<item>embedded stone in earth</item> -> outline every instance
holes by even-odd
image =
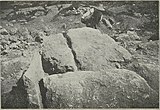
[[[1,30],[0,28],[0,34],[4,35],[8,35],[8,31],[6,29],[2,28]]]
[[[159,65],[152,64],[140,63],[132,63],[128,65],[128,69],[129,69],[136,72],[138,74],[145,79],[152,89],[154,89],[158,94],[159,92]]]
[[[43,107],[41,98],[41,94],[39,84],[40,80],[46,75],[43,70],[42,65],[41,59],[41,55],[36,51],[33,56],[32,61],[28,69],[25,71],[23,73],[19,80],[16,82],[17,86],[14,85],[12,88],[12,90],[8,93],[2,95],[3,97],[2,104],[2,108],[41,108]]]
[[[64,73],[68,71],[76,71],[77,69],[74,59],[74,55],[72,54],[72,50],[70,49],[68,43],[67,45],[67,41],[62,34],[57,34],[55,35],[51,34],[50,36],[46,36],[44,39],[43,47],[42,52],[42,62],[43,68],[45,72],[51,74]]]
[[[150,107],[158,107],[158,94],[149,86],[148,85],[144,79],[137,74],[135,72],[123,69],[115,69],[111,70],[107,70],[106,72],[80,71],[74,72],[68,72],[64,74],[51,75],[44,78],[43,78],[45,94],[47,94],[41,99],[45,99],[44,104],[46,108],[119,108]]]
[[[76,62],[80,70],[97,71],[102,71],[107,69],[116,68],[117,68],[115,64],[116,63],[126,62],[130,60],[131,60],[131,54],[124,48],[118,45],[111,37],[106,34],[103,34],[98,30],[86,27],[83,28],[71,29],[68,31],[67,36],[73,51],[74,51]]]

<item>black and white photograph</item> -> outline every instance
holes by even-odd
[[[76,1],[61,0],[49,1],[13,1],[4,1],[0,0],[0,54],[1,100],[1,109],[112,109],[110,108],[119,109],[159,109],[159,72],[160,68],[159,61],[159,0],[151,1],[135,1],[127,0],[121,1],[101,0],[92,0],[88,1],[84,0]]]

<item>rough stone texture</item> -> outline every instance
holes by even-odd
[[[68,47],[66,39],[64,38],[62,34],[58,34],[54,35],[51,35],[44,38],[44,44],[42,52],[42,57],[43,67],[44,71],[50,74],[60,73],[64,73],[68,71],[76,71],[77,69],[76,65],[75,64],[74,57],[70,48]]]
[[[143,107],[158,107],[158,94],[152,89],[148,85],[144,79],[137,74],[135,72],[123,69],[116,69],[114,70],[109,70],[106,72],[99,72],[85,71],[69,72],[65,74],[57,75],[53,75],[43,78],[44,86],[43,90],[44,89],[46,93],[47,94],[43,97],[44,103],[45,101],[44,106],[47,108],[123,108],[138,107],[136,108]]]
[[[38,52],[35,52],[34,54],[34,58],[33,56],[32,61],[27,71],[24,71],[23,74],[19,80],[18,79],[17,86],[13,86],[11,92],[7,93],[2,95],[2,108],[39,108],[43,107],[42,103],[40,90],[39,86],[39,82],[45,75],[42,66],[41,57]]]
[[[139,44],[139,48],[137,48],[137,53],[144,55],[146,55],[152,57],[158,58],[159,53],[158,55],[159,49],[159,41],[149,41],[151,42],[146,42]]]
[[[8,35],[8,31],[6,29],[2,28],[1,30],[0,28],[0,34],[4,35]]]
[[[126,32],[128,30],[133,29],[137,30],[135,29],[139,29],[139,27],[143,25],[143,24],[148,22],[148,19],[144,17],[139,18],[135,17],[134,17],[127,15],[123,14],[125,15],[122,14],[118,15],[115,17],[117,24],[118,22],[120,23],[115,25],[116,29],[120,29],[122,32]]]
[[[139,62],[142,63],[157,65],[159,65],[158,57],[159,53],[158,55],[159,49],[159,41],[151,41],[149,42],[136,42],[138,43],[134,42],[129,42],[131,43],[127,42],[126,45],[127,48],[125,49],[129,50],[132,54],[134,59]],[[132,49],[134,51],[132,52],[131,51]]]
[[[145,79],[150,86],[151,88],[152,86],[152,89],[156,90],[158,94],[159,92],[159,67],[160,69],[159,65],[150,64],[142,63],[133,63],[135,62],[132,63],[128,65],[128,69],[129,69],[133,71],[134,71]]]
[[[131,54],[125,49],[117,44],[116,43],[113,39],[106,34],[100,34],[102,33],[98,30],[90,28],[85,27],[85,28],[72,29],[68,31],[67,35],[65,36],[68,38],[68,42],[70,42],[71,47],[74,53],[75,58],[79,69],[82,70],[88,70],[99,71],[105,70],[111,68],[116,68],[115,63],[116,62],[120,63],[121,62],[125,62],[130,60],[131,58]]]
[[[127,7],[126,5],[123,5],[119,7],[112,7],[107,10],[111,11],[111,12],[116,14],[123,13],[127,13],[128,12]]]
[[[30,63],[31,58],[29,57],[18,57],[20,58],[15,58],[11,60],[3,61],[1,61],[1,78],[4,80],[1,80],[1,94],[9,92],[12,90],[12,86],[15,86],[16,84],[16,83],[22,75],[23,71],[27,69]]]
[[[119,34],[119,36],[115,39],[118,41],[131,41],[140,40],[140,38],[137,34],[136,32],[132,31],[127,31],[126,35],[125,33]]]

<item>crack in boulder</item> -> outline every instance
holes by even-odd
[[[53,74],[60,74],[71,71],[77,71],[77,67],[75,62],[74,59],[74,55],[72,53],[71,49],[69,48],[65,38],[64,37],[61,33],[57,34],[54,34],[44,38],[44,41],[42,51],[42,64],[44,71],[50,75]]]
[[[76,53],[72,47],[72,43],[71,38],[66,34],[68,33],[63,33],[64,38],[67,40],[67,44],[69,48],[70,48],[72,53],[74,57],[74,60],[78,70],[82,70],[81,64],[77,58],[77,57]]]
[[[47,90],[44,86],[44,83],[42,78],[39,82],[39,86],[41,95],[42,105],[43,103],[43,108],[47,108],[46,103],[46,94]]]

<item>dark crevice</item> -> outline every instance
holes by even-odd
[[[43,107],[43,108],[47,108],[46,101],[46,94],[47,90],[44,86],[44,83],[42,78],[39,82],[39,85],[41,96]]]
[[[64,38],[67,40],[67,44],[69,48],[70,48],[74,58],[74,60],[78,70],[82,70],[82,67],[80,62],[78,61],[76,53],[73,48],[72,45],[72,43],[70,37],[66,34],[68,33],[63,33]]]
[[[2,103],[1,107],[5,109],[12,108],[16,109],[19,108],[28,108],[29,103],[28,98],[27,90],[25,89],[26,87],[24,84],[23,76],[25,72],[24,70],[22,77],[21,75],[21,77],[18,81],[16,86],[13,86],[11,91],[8,93],[6,93],[2,94],[2,98],[1,103]]]
[[[41,57],[42,63],[42,67],[45,73],[50,74],[48,75],[57,74],[62,74],[66,72],[70,72],[75,70],[74,69],[72,66],[58,66],[60,65],[60,61],[59,61],[55,58],[54,57],[48,58],[44,58],[43,54]],[[50,61],[51,60],[55,63],[51,63]]]
[[[50,76],[53,72],[52,68],[52,64],[50,63],[49,62],[50,59],[45,59],[44,60],[43,55],[41,55],[42,67],[44,72],[49,74]]]

